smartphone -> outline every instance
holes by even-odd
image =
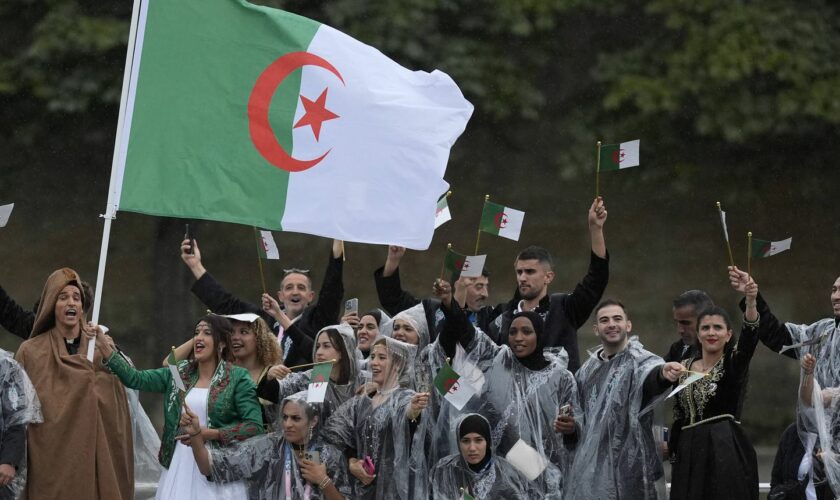
[[[320,455],[319,451],[311,450],[313,451],[306,451],[304,454],[304,459],[312,462],[320,464],[321,463],[320,459]]]
[[[372,476],[375,475],[375,466],[370,456],[365,456],[365,457],[362,463],[362,466],[366,473]]]
[[[559,408],[559,415],[565,417],[567,417],[571,415],[571,413],[572,409],[570,404],[566,404]]]
[[[189,247],[186,254],[194,255],[194,238],[192,232],[191,233],[189,222],[185,226],[185,232],[184,239],[189,239]]]
[[[358,313],[358,298],[354,298],[347,300],[345,303],[345,314],[354,313],[352,312]]]

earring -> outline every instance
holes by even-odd
[[[313,435],[313,430],[314,426],[310,426],[308,430],[307,441],[308,442],[306,443],[311,442]]]

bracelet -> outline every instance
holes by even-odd
[[[752,321],[747,320],[746,315],[744,317],[744,325],[751,328],[757,328],[760,322],[760,316],[757,317],[756,320]]]
[[[318,485],[319,490],[323,490],[329,486],[332,482],[331,478],[329,476],[325,476],[325,477]]]
[[[196,433],[194,434],[190,434],[188,435],[192,438],[193,437],[199,436],[197,435],[201,434],[201,430],[199,429],[200,430]]]

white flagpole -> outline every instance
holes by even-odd
[[[116,190],[120,187],[115,186],[116,182],[114,173],[121,156],[122,138],[130,83],[135,51],[135,46],[140,6],[142,0],[134,0],[127,47],[126,60],[122,85],[121,97],[115,141],[108,197],[105,214],[99,216],[104,218],[104,224],[96,282],[92,316],[91,320],[94,324],[98,324],[104,278],[112,219],[115,219],[117,207],[114,199]],[[95,347],[95,338],[88,342],[87,359],[93,363]]]

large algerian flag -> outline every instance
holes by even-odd
[[[753,238],[751,241],[751,249],[750,249],[752,257],[760,258],[772,256],[787,250],[791,249],[792,237],[781,241],[770,241]]]
[[[616,170],[638,166],[640,164],[639,153],[640,140],[625,142],[618,144],[608,144],[600,146],[599,155],[599,169],[602,171]]]
[[[518,210],[488,201],[485,201],[481,217],[480,226],[480,230],[486,232],[517,241],[519,238],[525,214],[523,211]]]
[[[476,392],[469,384],[462,380],[460,376],[448,363],[445,363],[436,376],[433,383],[438,392],[448,401],[460,411]]]
[[[314,365],[310,373],[310,382],[308,386],[307,401],[309,403],[323,402],[325,397],[328,386],[333,365],[332,361],[328,362],[320,363]]]
[[[119,210],[241,223],[273,230],[302,232],[351,241],[427,248],[433,235],[435,206],[439,196],[449,188],[443,178],[451,146],[464,129],[473,109],[450,77],[442,72],[409,71],[374,49],[330,27],[293,14],[239,0],[147,0],[141,5],[119,156],[115,170],[114,199]]]

